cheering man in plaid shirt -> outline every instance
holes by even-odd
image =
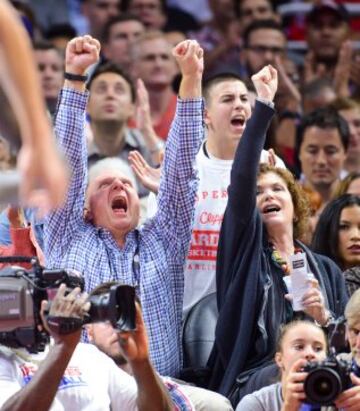
[[[151,358],[158,372],[163,375],[176,376],[181,368],[181,324],[183,297],[183,267],[189,244],[197,183],[196,171],[193,166],[203,135],[201,84],[203,68],[203,52],[197,42],[189,40],[180,43],[172,50],[182,73],[182,79],[176,113],[167,141],[158,200],[158,213],[139,229],[139,198],[128,177],[112,166],[103,169],[87,181],[87,158],[84,128],[87,94],[85,90],[84,75],[89,66],[97,62],[99,55],[99,42],[89,36],[75,38],[69,42],[66,52],[66,65],[65,86],[61,93],[56,122],[57,138],[71,167],[72,177],[65,205],[48,216],[45,226],[45,252],[48,268],[73,268],[84,274],[87,292],[102,282],[114,280],[137,287],[146,326],[149,334]],[[122,90],[113,82],[111,92],[118,93]]]

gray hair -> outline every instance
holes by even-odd
[[[138,191],[138,185],[133,171],[129,165],[126,161],[120,158],[116,157],[108,157],[98,161],[89,168],[88,175],[88,183],[89,183],[98,177],[102,172],[109,170],[113,170],[118,171],[125,175],[131,182],[134,188]]]

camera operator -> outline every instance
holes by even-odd
[[[172,404],[166,389],[157,376],[149,360],[148,343],[139,306],[136,313],[136,330],[132,332],[120,332],[118,336],[122,351],[132,370],[133,378],[117,367],[113,361],[92,345],[80,343],[81,326],[66,334],[59,333],[52,318],[60,317],[82,319],[90,307],[86,293],[82,293],[78,287],[66,294],[66,285],[61,284],[51,305],[48,318],[46,317],[47,301],[41,301],[41,316],[43,325],[52,338],[51,343],[47,345],[43,353],[32,354],[25,349],[13,349],[0,345],[0,402],[1,410],[21,411],[44,410],[110,410],[172,410]]]
[[[168,388],[171,397],[176,406],[183,411],[229,411],[233,409],[228,399],[220,394],[215,392],[191,385],[179,380],[174,380],[168,377],[161,377]],[[116,330],[110,322],[97,322],[86,325],[90,342],[107,355],[112,358],[116,365],[132,376],[132,368],[124,356],[118,341]],[[90,294],[91,296],[96,295],[100,295],[109,292],[110,288],[119,283],[115,282],[107,282],[96,287]]]

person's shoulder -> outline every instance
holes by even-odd
[[[316,253],[312,251],[312,253],[316,260],[322,264],[323,264],[324,267],[331,272],[340,272],[340,268],[338,266],[332,259],[327,256],[320,254]]]
[[[276,405],[281,405],[279,400],[281,397],[280,393],[281,387],[281,383],[277,383],[262,388],[259,390],[245,396],[242,399],[238,405],[235,411],[245,411],[249,410],[254,411],[265,411],[269,409],[276,411],[281,409]]]
[[[16,357],[12,350],[8,347],[0,344],[0,359],[7,360],[7,361],[11,361],[15,360],[15,356]]]

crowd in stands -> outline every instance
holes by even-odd
[[[84,286],[68,290],[60,286],[51,304],[41,303],[41,323],[48,342],[43,351],[5,346],[0,333],[0,408],[6,410],[100,410],[104,409],[249,411],[360,410],[360,2],[335,0],[293,1],[245,0],[8,0],[0,10],[0,18],[15,28],[14,34],[0,29],[0,40],[12,77],[1,71],[0,172],[4,176],[18,165],[22,180],[20,194],[29,201],[13,203],[0,195],[0,269],[10,265],[1,256],[36,256],[44,267],[76,270],[84,278]],[[347,322],[341,358],[349,362],[351,387],[344,389],[327,408],[308,403],[304,386],[307,363],[324,360],[329,355],[331,330],[345,317]],[[102,293],[121,283],[136,288],[136,331],[118,331],[108,322],[89,324],[66,335],[51,325],[51,318],[83,318],[91,307],[87,296]],[[204,311],[202,327],[211,335],[211,348],[204,348],[200,334],[194,344],[207,351],[205,363],[184,370],[185,329],[189,319],[200,308]],[[305,260],[305,288],[298,291],[294,271],[299,256]],[[24,43],[25,54],[32,49],[33,66],[11,54],[12,35],[16,50]],[[203,301],[217,301],[213,320],[206,323],[209,308]],[[34,77],[25,93],[21,73],[28,70]],[[30,197],[29,188],[45,187]],[[47,178],[51,165],[57,177]],[[16,28],[27,36],[16,39]],[[21,265],[31,271],[29,262]]]

